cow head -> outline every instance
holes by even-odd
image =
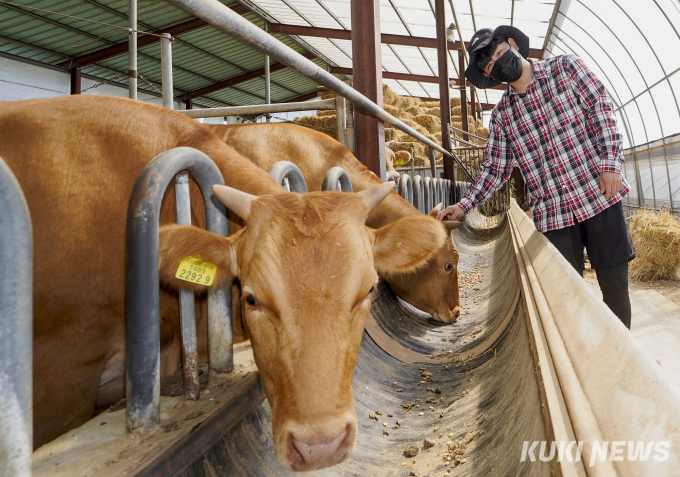
[[[447,238],[442,248],[432,255],[427,267],[416,270],[410,273],[390,275],[389,280],[391,289],[403,299],[417,308],[431,314],[435,319],[447,323],[453,323],[460,317],[460,304],[457,267],[459,259],[459,255],[450,232],[460,226],[461,222],[444,220],[440,226],[445,231]],[[431,211],[431,216],[435,218],[440,209],[441,204]]]
[[[370,294],[378,278],[376,271],[387,274],[411,272],[424,265],[445,242],[446,236],[439,222],[427,216],[406,217],[378,230],[367,228],[364,223],[370,210],[389,193],[394,185],[385,183],[355,194],[332,192],[290,193],[255,197],[225,186],[213,186],[213,192],[230,209],[246,222],[246,227],[230,237],[220,237],[194,227],[172,225],[161,228],[160,245],[160,271],[162,280],[176,286],[191,285],[173,278],[178,265],[184,257],[200,254],[203,260],[218,265],[215,281],[226,285],[235,274],[240,278],[245,319],[250,332],[253,351],[266,395],[272,407],[272,421],[275,450],[280,464],[288,470],[303,471],[318,469],[339,463],[351,454],[356,441],[357,424],[351,385],[364,327],[370,308]]]

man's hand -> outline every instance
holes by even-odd
[[[599,178],[600,190],[605,196],[606,200],[608,200],[619,192],[623,187],[622,178],[621,174],[612,172],[601,172]]]
[[[442,221],[449,216],[449,219],[454,221],[464,216],[465,215],[463,209],[459,206],[454,204],[454,205],[449,206],[445,209],[437,214],[436,219]]]

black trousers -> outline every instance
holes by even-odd
[[[622,204],[618,202],[593,217],[572,226],[543,233],[582,276],[584,268],[584,245],[587,250],[591,265],[595,270],[604,301],[616,316],[630,329],[631,323],[631,309],[628,288],[628,262],[635,257],[635,250],[623,214]]]

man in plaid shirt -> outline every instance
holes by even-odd
[[[508,83],[507,91],[492,112],[484,161],[479,176],[459,202],[439,213],[438,220],[448,216],[455,220],[485,201],[509,179],[514,165],[520,168],[527,187],[531,211],[535,225],[556,247],[582,276],[584,267],[583,247],[587,248],[591,266],[595,269],[605,302],[629,329],[631,319],[627,267],[636,254],[625,222],[621,201],[631,188],[622,176],[623,160],[620,134],[617,130],[614,107],[603,85],[579,58],[569,55],[558,56],[542,61],[528,61],[529,40],[518,28],[502,26],[495,30],[483,29],[474,34],[469,46],[470,60],[465,76],[478,88],[487,88],[503,83]]]

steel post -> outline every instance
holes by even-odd
[[[469,132],[468,116],[466,92],[467,90],[465,84],[465,82],[461,82],[459,87],[460,91],[461,109],[462,127],[465,132],[463,134],[463,140],[469,141],[470,139],[467,133]],[[465,71],[465,55],[463,50],[459,50],[459,71]]]
[[[129,30],[128,53],[129,53],[128,70],[129,94],[129,98],[136,100],[137,98],[137,76],[138,78],[137,66],[137,0],[128,0],[129,8],[128,18],[129,22],[128,26]]]
[[[271,81],[270,64],[270,60],[269,56],[265,54],[264,56],[265,82],[265,102],[267,105],[271,104]],[[271,115],[267,113],[266,116],[266,122],[270,122]]]
[[[185,397],[190,400],[199,399],[198,362],[195,310],[195,298],[192,290],[181,288],[179,296],[180,321],[182,350],[182,360]],[[191,210],[188,172],[182,171],[175,176],[176,223],[180,225],[191,226]]]
[[[435,26],[437,42],[438,72],[439,81],[440,111],[442,142],[442,146],[446,151],[451,151],[451,145],[449,125],[451,124],[451,115],[450,96],[448,62],[448,50],[446,29],[445,0],[435,0]],[[449,179],[453,178],[453,161],[445,155],[443,159],[444,171],[444,176]],[[461,80],[462,87],[465,87],[465,79],[461,73],[462,82]]]
[[[435,150],[431,147],[429,147],[429,155],[431,174],[432,179],[436,179],[436,165]]]
[[[32,313],[33,258],[32,229],[29,211],[19,183],[5,162],[0,157],[0,203],[2,207],[0,214],[0,267],[3,271],[0,275],[0,403],[0,475],[30,477],[33,446],[32,377],[33,318]]]
[[[161,57],[162,79],[162,88],[163,106],[170,109],[174,109],[172,59],[172,49],[171,45],[172,37],[167,33],[161,34]]]
[[[336,107],[337,139],[343,146],[347,147],[347,126],[346,105],[346,101],[344,97],[339,96],[335,99],[336,101]]]
[[[126,311],[126,427],[128,432],[139,429],[151,429],[160,422],[160,374],[159,277],[158,267],[159,257],[159,220],[162,198],[170,182],[179,171],[187,170],[198,184],[203,196],[206,213],[206,226],[208,231],[225,236],[229,235],[225,205],[214,198],[210,187],[215,184],[225,184],[220,171],[208,156],[192,148],[179,147],[160,154],[153,159],[142,172],[134,185],[128,208],[126,232],[126,289],[125,293]],[[230,289],[216,284],[208,292],[209,357],[211,370],[226,372],[233,368],[231,305]]]
[[[432,179],[426,176],[423,179],[424,205],[425,207],[424,213],[428,214],[433,209],[434,205],[434,201],[432,183]]]

